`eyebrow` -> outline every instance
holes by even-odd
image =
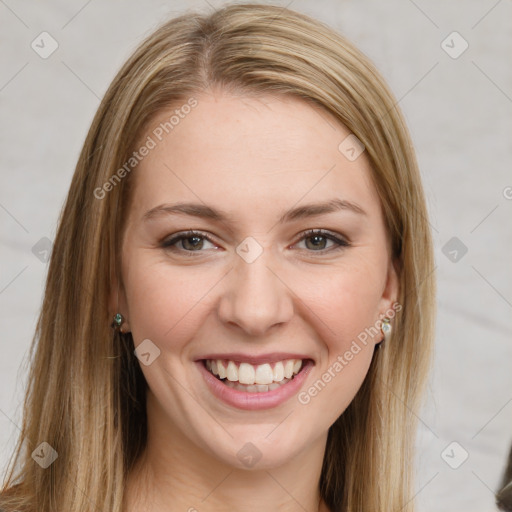
[[[150,209],[143,215],[142,220],[146,221],[164,215],[180,214],[203,218],[224,223],[233,223],[236,217],[225,212],[200,203],[178,203],[176,204],[162,204]],[[282,215],[278,222],[280,224],[306,218],[342,211],[349,211],[359,215],[368,215],[357,203],[346,200],[336,198],[322,203],[312,203],[297,207],[289,210]]]

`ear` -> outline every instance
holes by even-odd
[[[393,305],[397,300],[399,295],[400,289],[397,267],[397,262],[390,258],[385,286],[381,298],[379,305],[379,318],[386,315],[389,310],[394,310]]]
[[[124,287],[117,277],[115,277],[111,280],[111,284],[109,296],[109,311],[112,320],[115,314],[120,313],[124,319],[120,329],[122,333],[130,332],[129,315]]]

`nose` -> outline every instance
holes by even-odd
[[[293,301],[293,293],[277,265],[273,264],[270,252],[267,248],[255,261],[249,263],[242,258],[237,256],[233,267],[226,277],[223,293],[219,303],[218,312],[220,320],[233,328],[238,328],[252,336],[265,336],[274,326],[287,323],[292,317],[294,312]]]

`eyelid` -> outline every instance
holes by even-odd
[[[328,239],[335,243],[336,246],[332,248],[315,251],[306,251],[306,252],[320,255],[333,252],[350,247],[351,244],[348,238],[344,235],[320,228],[312,228],[299,233],[297,240],[291,245],[293,246],[309,237],[317,235]],[[208,233],[196,230],[185,230],[187,231],[178,232],[161,240],[159,244],[162,248],[170,250],[174,249],[174,245],[184,239],[191,238],[195,236],[202,238],[215,245],[217,245],[213,239]],[[205,251],[195,251],[177,250],[177,252],[185,253],[192,256],[194,252],[200,253]]]
[[[297,241],[300,241],[310,236],[319,235],[335,241],[337,241],[343,244],[350,245],[350,241],[345,235],[320,228],[311,228],[300,233]]]
[[[211,243],[217,245],[213,239],[208,233],[200,231],[194,230],[185,230],[187,231],[178,232],[170,236],[164,237],[159,243],[160,246],[167,249],[172,248],[173,245],[182,240],[187,238],[191,238],[195,236],[205,239]],[[194,251],[192,251],[181,251],[190,253]],[[202,252],[201,250],[196,252]]]

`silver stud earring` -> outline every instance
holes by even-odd
[[[121,330],[121,326],[124,320],[124,318],[120,313],[116,313],[114,316],[112,326],[115,330],[122,332]]]
[[[392,327],[391,326],[390,320],[387,316],[382,319],[381,327],[381,331],[383,334],[383,339],[376,346],[376,348],[380,348],[383,342],[389,342],[389,340],[391,336]]]

